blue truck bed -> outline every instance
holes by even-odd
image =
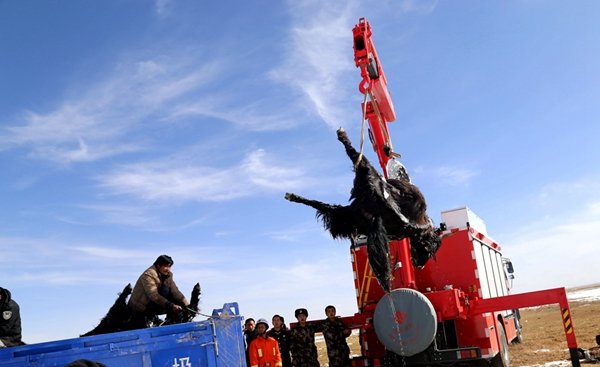
[[[0,367],[63,367],[74,360],[87,359],[102,363],[110,367],[246,367],[241,316],[236,302],[223,305],[223,309],[214,310],[211,318],[203,321],[85,337],[0,349]]]

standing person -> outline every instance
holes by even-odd
[[[307,324],[308,311],[304,308],[295,309],[295,316],[299,323],[290,331],[291,338],[290,349],[292,357],[292,365],[296,367],[320,367],[317,350],[315,343],[315,332],[319,331],[317,327]]]
[[[148,321],[153,319],[155,316],[168,313],[177,313],[182,311],[182,307],[189,307],[189,302],[180,291],[174,281],[171,269],[174,263],[171,257],[167,255],[160,255],[156,260],[153,265],[144,271],[138,279],[133,289],[128,305],[132,311],[132,328],[144,328],[148,326]]]
[[[256,324],[256,336],[249,346],[250,366],[253,367],[282,367],[282,360],[277,340],[267,335],[268,324],[265,319],[259,319]]]
[[[7,289],[0,287],[0,348],[16,346],[26,344],[21,341],[22,335],[20,309],[18,304],[11,297],[11,292]]]
[[[272,317],[272,321],[273,327],[267,332],[269,336],[277,340],[279,346],[282,362],[282,367],[292,367],[292,363],[290,353],[290,332],[287,328],[284,322],[284,318],[277,314]]]
[[[336,316],[336,308],[332,305],[330,305],[325,308],[325,313],[327,318],[322,325],[322,330],[326,343],[329,362],[329,367],[350,367],[351,363],[349,355],[350,351],[346,339],[351,333],[351,331],[340,318]]]
[[[247,366],[250,367],[249,351],[249,347],[252,341],[256,338],[255,321],[253,318],[247,318],[244,324],[244,332],[245,352],[246,356]]]

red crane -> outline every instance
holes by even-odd
[[[387,86],[387,80],[371,37],[372,35],[370,24],[365,18],[360,18],[359,22],[353,28],[355,63],[360,70],[362,79],[359,85],[360,92],[365,95],[365,100],[362,105],[363,109],[363,118],[369,122],[369,135],[375,151],[377,155],[385,177],[388,178],[388,165],[390,161],[400,156],[393,149],[387,124],[395,120],[396,116],[393,104]]]
[[[351,246],[352,262],[359,313],[343,319],[350,325],[360,330],[362,356],[353,359],[353,366],[407,366],[428,364],[475,363],[485,360],[492,366],[507,367],[509,361],[508,342],[522,340],[518,308],[558,303],[573,367],[579,367],[576,339],[565,289],[559,288],[511,295],[507,280],[512,278],[512,264],[507,268],[508,259],[502,257],[500,246],[488,237],[484,224],[477,224],[477,217],[466,208],[442,212],[442,219],[447,227],[443,234],[442,247],[423,269],[412,268],[410,260],[410,240],[390,241],[389,261],[393,266],[392,291],[387,294],[377,282],[370,268],[365,244],[358,243]],[[387,80],[372,39],[371,25],[364,17],[353,27],[354,59],[362,77],[358,90],[365,96],[362,104],[363,120],[369,123],[369,136],[386,179],[393,178],[401,163],[395,159],[401,156],[394,152],[387,124],[396,119],[395,111],[387,86]]]

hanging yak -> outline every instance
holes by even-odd
[[[360,235],[366,235],[368,256],[371,267],[381,286],[386,292],[390,291],[391,270],[388,258],[388,241],[410,238],[412,263],[418,268],[422,267],[435,253],[440,244],[439,230],[435,228],[426,213],[426,203],[424,197],[418,188],[410,182],[410,178],[402,166],[394,176],[398,178],[385,180],[364,156],[355,150],[344,130],[340,128],[337,132],[338,139],[344,146],[347,154],[354,164],[355,176],[350,198],[350,206],[334,205],[312,200],[287,192],[285,198],[290,201],[307,205],[317,209],[317,217],[334,238],[356,239]]]

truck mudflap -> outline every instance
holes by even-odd
[[[212,316],[204,321],[158,327],[85,337],[0,349],[0,367],[62,367],[78,359],[84,359],[100,362],[111,367],[129,367],[133,366],[148,367],[246,367],[242,327],[242,322],[237,303],[227,303],[220,309],[214,310]]]

